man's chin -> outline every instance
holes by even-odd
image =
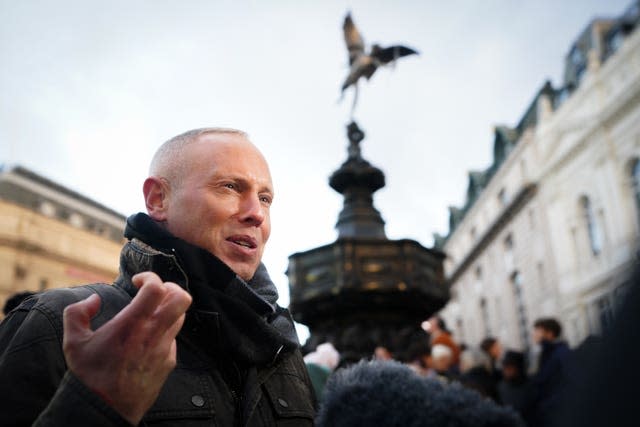
[[[238,276],[247,282],[253,278],[257,269],[257,266],[249,266],[245,264],[229,263],[223,260]]]

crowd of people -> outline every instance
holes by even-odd
[[[562,408],[564,390],[571,385],[572,352],[562,337],[562,327],[557,319],[550,317],[537,319],[532,326],[534,339],[539,347],[536,360],[529,360],[528,353],[515,349],[505,349],[498,338],[489,336],[473,346],[457,341],[441,317],[433,316],[420,327],[400,331],[396,348],[377,347],[373,352],[367,365],[366,359],[354,365],[338,367],[339,353],[330,343],[324,343],[304,358],[311,372],[322,366],[324,374],[321,378],[311,376],[318,394],[325,403],[325,407],[332,404],[344,409],[345,396],[338,399],[331,394],[345,394],[339,387],[355,387],[354,383],[382,381],[381,377],[389,380],[391,373],[381,373],[380,369],[388,369],[404,381],[424,379],[426,385],[404,385],[410,388],[438,390],[446,396],[449,387],[453,387],[459,395],[461,389],[470,391],[483,401],[483,405],[493,405],[493,415],[502,413],[495,408],[507,409],[502,414],[510,421],[503,425],[523,425],[531,427],[550,426]],[[333,419],[336,410],[324,408],[322,413]],[[338,376],[337,385],[330,382],[334,374]],[[393,364],[388,368],[384,368],[384,361]],[[411,371],[412,375],[401,372],[403,368]],[[328,381],[330,390],[323,390]],[[440,386],[428,385],[436,381]],[[350,373],[344,373],[345,369],[355,371]],[[510,410],[518,416],[509,415]],[[431,394],[430,399],[439,399]]]

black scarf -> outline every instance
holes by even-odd
[[[193,298],[193,303],[187,314],[187,323],[194,321],[199,322],[215,319],[217,324],[210,328],[219,330],[219,343],[217,351],[222,350],[235,361],[245,366],[261,366],[271,364],[283,350],[291,350],[299,345],[293,323],[287,311],[276,304],[278,296],[275,286],[269,277],[265,267],[261,264],[252,279],[247,283],[239,277],[224,263],[209,252],[172,235],[145,214],[139,213],[128,218],[124,236],[130,239],[136,238],[164,253],[176,256],[181,267],[186,273],[189,282],[184,285]]]

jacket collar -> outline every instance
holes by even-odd
[[[278,293],[264,265],[260,264],[253,278],[247,283],[218,258],[209,252],[174,236],[145,214],[139,213],[128,217],[124,234],[135,247],[129,249],[139,254],[124,253],[121,259],[136,272],[148,270],[155,271],[166,281],[174,281],[193,295],[198,304],[207,302],[197,297],[202,287],[212,287],[232,297],[242,299],[258,313],[266,314],[275,312]]]

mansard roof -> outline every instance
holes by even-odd
[[[461,208],[449,206],[449,232],[445,237],[434,233],[434,247],[441,249],[479,197],[482,192],[489,184],[492,178],[498,171],[525,131],[536,126],[539,120],[538,111],[539,100],[543,96],[549,99],[552,108],[557,109],[572,92],[580,85],[581,79],[588,66],[587,62],[590,50],[594,52],[602,63],[614,52],[618,49],[621,39],[629,35],[640,23],[640,0],[635,0],[620,17],[612,18],[597,18],[592,20],[579,35],[575,42],[571,46],[565,60],[564,80],[562,88],[554,88],[548,79],[534,96],[517,125],[513,128],[503,125],[494,127],[493,158],[492,164],[485,171],[471,171],[467,173],[469,177],[465,203]]]

